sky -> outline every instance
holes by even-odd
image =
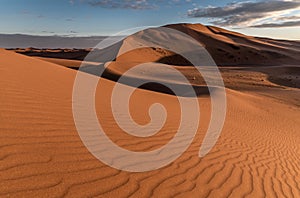
[[[251,35],[287,39],[291,39],[300,40],[300,0],[271,0],[267,1],[253,0],[246,1],[234,0],[140,0],[45,0],[0,0],[0,20],[1,26],[0,33],[9,34],[52,35],[79,36],[110,36],[128,29],[144,26],[157,26],[175,23],[201,23],[207,25],[213,25]]]

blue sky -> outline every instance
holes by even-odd
[[[183,22],[192,23],[200,23],[220,26],[229,29],[233,29],[240,32],[253,35],[273,37],[277,38],[300,39],[300,4],[299,0],[249,1],[215,0],[142,0],[56,0],[49,1],[32,0],[2,0],[0,3],[0,14],[1,28],[0,33],[7,33],[12,34],[16,33],[40,35],[72,35],[76,36],[103,35],[111,35],[126,29],[142,26],[155,26],[173,23],[179,23]]]

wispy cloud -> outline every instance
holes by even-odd
[[[92,1],[88,1],[88,5],[89,4],[92,6],[97,6],[105,8],[120,9],[130,9],[139,10],[154,9],[159,7],[155,4],[155,1],[145,0],[94,0]]]
[[[293,17],[289,16],[282,16],[281,19],[277,15],[287,15],[300,8],[300,1],[286,0],[270,0],[268,1],[252,1],[232,3],[226,5],[221,7],[197,7],[193,9],[188,11],[187,16],[195,18],[207,18],[212,19],[212,23],[215,25],[226,26],[233,26],[238,27],[243,26],[260,27],[264,27],[264,25],[271,27],[277,27],[298,26],[297,23],[288,20],[293,20]],[[276,15],[277,22],[272,23]]]
[[[42,14],[36,14],[28,10],[22,10],[20,14],[22,14],[22,15],[31,17],[40,19],[45,18],[46,18],[46,16]]]
[[[48,33],[53,34],[56,32],[51,31],[47,31],[45,30],[40,32],[50,34]]]
[[[168,8],[177,6],[178,7],[184,5],[188,4],[187,3],[191,4],[194,0],[79,0],[80,2],[84,2],[94,7],[99,7],[111,9],[121,9],[142,10],[149,10],[163,8]]]
[[[300,20],[300,16],[281,16],[283,17],[278,17],[277,20]]]
[[[282,27],[293,27],[300,26],[300,20],[298,21],[292,21],[280,23],[264,23],[266,24],[254,25],[250,27],[259,28],[267,28]]]

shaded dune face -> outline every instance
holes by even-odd
[[[257,66],[262,65],[279,65],[284,64],[287,62],[291,62],[294,64],[298,64],[299,60],[300,47],[299,42],[285,41],[276,41],[276,40],[260,38],[248,36],[238,33],[229,31],[224,29],[212,26],[204,26],[200,24],[180,24],[176,25],[170,25],[166,26],[186,33],[191,36],[205,47],[214,59],[218,66],[224,66],[228,65],[232,66],[236,65],[239,66],[246,65],[250,66],[255,65]]]

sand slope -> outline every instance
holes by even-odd
[[[76,71],[61,67],[57,65],[3,50],[0,53],[0,171],[0,196],[18,197],[22,196],[37,197],[45,196],[50,197],[66,196],[73,197],[89,197],[93,196],[104,197],[175,197],[240,197],[244,196],[255,197],[300,197],[300,168],[299,164],[300,142],[299,130],[300,122],[300,111],[296,106],[280,103],[276,100],[266,97],[227,90],[228,102],[228,111],[224,129],[218,143],[210,153],[204,158],[198,158],[199,148],[206,130],[210,112],[209,106],[210,100],[206,97],[198,98],[201,106],[201,126],[196,137],[186,153],[167,167],[152,172],[142,173],[129,173],[113,169],[103,164],[93,157],[84,146],[76,131],[72,115],[72,88]],[[102,79],[96,95],[97,101],[97,113],[103,117],[102,123],[111,139],[124,148],[139,151],[149,150],[160,147],[173,137],[177,127],[179,115],[178,102],[174,96],[143,90],[136,91],[131,104],[132,116],[140,123],[148,122],[147,109],[154,102],[160,102],[165,105],[169,115],[167,123],[160,133],[149,139],[133,138],[121,132],[113,121],[110,109],[105,107],[109,106],[110,92],[115,83],[108,80]]]

